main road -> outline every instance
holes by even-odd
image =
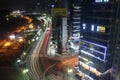
[[[47,50],[49,42],[49,41],[51,34],[51,26],[49,23],[48,26],[42,35],[39,39],[33,46],[33,47],[30,52],[28,58],[27,56],[26,65],[26,69],[27,67],[29,71],[28,72],[29,80],[46,80],[44,79],[48,78],[52,80],[66,80],[64,79],[64,75],[61,71],[61,67],[60,69],[59,66],[62,67],[67,65],[68,67],[68,63],[73,63],[75,62],[71,62],[75,60],[70,60],[69,56],[68,59],[67,57],[68,61],[62,57],[56,58],[52,59],[48,57],[50,56],[47,56]],[[71,58],[75,56],[70,56]],[[61,61],[61,58],[62,58],[63,61]]]
[[[56,75],[56,72],[53,68],[49,69],[49,71],[46,71],[47,67],[48,68],[52,65],[56,64],[58,62],[54,61],[53,61],[46,57],[48,56],[46,55],[49,41],[50,36],[51,32],[51,29],[50,24],[46,29],[45,31],[41,36],[38,41],[34,44],[32,49],[31,50],[29,54],[31,54],[27,57],[26,64],[26,68],[30,69],[29,70],[28,75],[31,80],[40,80],[44,78],[45,74],[44,75],[45,71],[48,73],[46,74],[51,74],[55,73]],[[56,79],[55,77],[54,79]]]

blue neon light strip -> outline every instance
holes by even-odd
[[[105,50],[104,59],[105,61],[107,51],[107,47]]]
[[[94,43],[84,40],[81,39],[81,41],[88,43],[101,47],[106,49],[108,47],[105,46]]]
[[[83,50],[80,50],[81,53],[82,51],[82,53],[90,56],[102,61],[105,61],[105,59],[101,59],[100,57],[97,57],[90,53]]]
[[[106,57],[106,53],[107,47],[105,46],[94,43],[84,40],[81,39],[81,41],[91,44],[96,45],[94,46],[98,46],[104,48],[105,48],[104,57],[104,61]]]
[[[93,51],[103,55],[106,55],[102,52],[98,51],[94,49],[93,50]],[[90,50],[91,49],[85,46],[81,45],[79,45],[85,48]]]

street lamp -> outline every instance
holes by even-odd
[[[64,78],[66,79],[64,80],[73,80],[69,78],[73,77],[72,76],[73,72],[73,68],[70,66],[66,65]]]
[[[56,63],[55,63],[51,65],[44,71],[43,75],[43,79],[41,80],[45,80],[45,75],[49,69],[56,65]]]
[[[20,63],[21,61],[22,60],[18,59],[17,62]]]
[[[24,80],[29,80],[29,77],[27,73],[29,72],[29,69],[25,69],[21,72],[24,74],[22,74],[24,78]]]
[[[26,55],[28,53],[24,52],[23,55]]]
[[[29,72],[29,70],[28,69],[24,69],[23,72],[24,74]]]

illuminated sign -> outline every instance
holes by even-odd
[[[51,10],[52,16],[66,16],[66,9],[64,8],[52,8]]]
[[[97,31],[100,32],[105,32],[105,26],[97,26]]]

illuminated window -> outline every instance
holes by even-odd
[[[51,6],[52,8],[56,6],[54,5],[53,3]]]
[[[104,0],[104,2],[109,2],[109,0]]]
[[[84,29],[87,27],[83,26],[83,30]]]
[[[94,25],[91,26],[91,31],[94,31]]]
[[[105,32],[105,27],[103,26],[97,26],[97,31],[100,32]]]
[[[83,24],[83,26],[86,26],[86,24]]]
[[[99,31],[99,26],[97,26],[97,31]]]
[[[86,24],[83,24],[83,29],[86,29]]]
[[[109,0],[95,0],[95,2],[109,2]]]
[[[95,0],[95,2],[102,2],[102,0]]]

